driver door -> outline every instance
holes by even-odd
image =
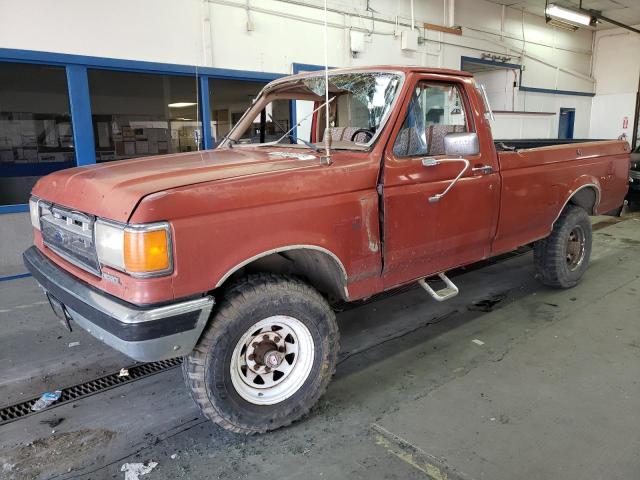
[[[488,145],[486,130],[481,132],[479,153],[465,157],[470,163],[469,168],[448,192],[436,202],[431,198],[444,192],[465,166],[459,161],[434,164],[434,160],[446,159],[444,141],[447,134],[478,132],[471,111],[482,112],[483,108],[470,104],[465,88],[474,89],[471,79],[450,82],[432,81],[423,77],[416,80],[405,103],[404,112],[394,129],[385,156],[383,185],[384,219],[384,260],[383,279],[384,287],[388,288],[485,258],[489,255],[491,242],[497,226],[500,182],[495,149]]]

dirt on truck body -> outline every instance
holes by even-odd
[[[227,429],[246,434],[268,431],[288,424],[304,415],[323,393],[335,369],[340,336],[331,304],[336,301],[352,301],[416,281],[436,300],[443,301],[459,293],[445,272],[533,243],[537,277],[546,284],[567,289],[578,283],[588,265],[591,248],[590,216],[614,210],[622,204],[627,191],[630,146],[624,141],[602,141],[544,145],[501,142],[493,143],[484,96],[469,73],[450,70],[387,66],[329,71],[327,86],[323,72],[284,77],[266,86],[239,122],[214,150],[121,161],[57,172],[38,181],[29,203],[36,244],[24,253],[25,264],[45,289],[57,314],[138,361],[150,361],[184,355],[184,377],[195,401],[207,417]],[[297,113],[294,126],[281,118],[291,109]]]

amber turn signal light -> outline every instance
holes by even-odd
[[[124,235],[124,265],[127,272],[142,274],[151,273],[169,270],[171,266],[168,233],[166,229],[162,228],[157,230],[143,230],[137,231],[125,230]]]

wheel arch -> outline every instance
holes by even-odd
[[[346,301],[349,296],[347,282],[347,273],[343,263],[335,253],[323,247],[312,245],[289,245],[275,248],[255,254],[232,267],[216,283],[215,289],[221,288],[230,281],[246,273],[254,272],[290,274],[303,278],[312,286],[325,295]]]
[[[590,215],[596,215],[598,206],[601,198],[601,193],[599,184],[592,181],[588,183],[584,183],[575,189],[571,189],[568,196],[562,205],[552,223],[551,227],[553,228],[553,226],[567,206],[570,204],[576,205],[582,208]]]

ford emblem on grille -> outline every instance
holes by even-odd
[[[56,242],[57,243],[64,244],[65,242],[65,237],[61,231],[57,230],[55,230],[53,235],[54,239]]]

